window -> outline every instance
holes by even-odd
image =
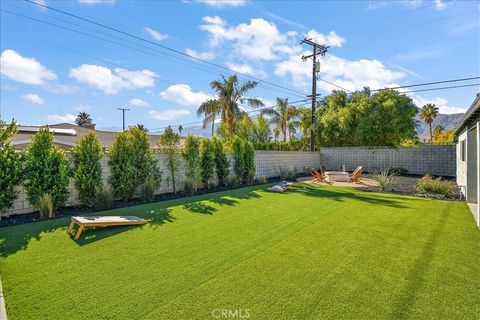
[[[466,140],[461,140],[460,143],[460,160],[464,162],[465,160],[466,162]]]

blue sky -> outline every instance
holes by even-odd
[[[480,75],[480,2],[474,1],[276,1],[125,1],[117,0],[41,1],[37,2],[117,28],[154,42],[290,89],[289,91],[261,83],[250,95],[262,98],[267,106],[271,106],[276,97],[287,97],[292,101],[302,100],[301,94],[310,92],[311,62],[303,62],[299,57],[309,49],[298,44],[305,35],[313,37],[317,42],[330,45],[327,55],[322,59],[320,78],[353,91],[367,85],[374,89],[390,86],[476,76]],[[127,124],[144,123],[149,129],[199,121],[195,110],[201,102],[213,96],[209,82],[229,72],[162,49],[158,47],[26,2],[25,1],[1,1],[1,99],[2,119],[14,118],[22,124],[41,124],[72,121],[77,113],[84,110],[91,114],[98,128],[119,130],[121,126],[121,114],[116,107],[128,107]],[[411,96],[418,105],[428,102],[434,102],[443,113],[462,112],[468,108],[479,90],[478,86],[458,89],[412,93]],[[320,93],[327,94],[336,87],[319,80]]]

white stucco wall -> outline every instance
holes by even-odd
[[[461,141],[467,139],[467,132],[465,129],[465,131],[461,133],[458,137],[458,141],[456,145],[456,180],[458,185],[459,185],[463,195],[465,196],[466,194],[466,190],[465,190],[467,182],[467,162],[465,161],[461,161],[461,153],[460,149]],[[467,145],[465,145],[465,149],[467,150]],[[467,152],[466,150],[465,153]]]

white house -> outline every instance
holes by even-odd
[[[457,183],[460,187],[463,194],[474,216],[478,226],[480,227],[480,207],[479,203],[480,195],[480,110],[480,93],[477,93],[476,98],[454,130],[457,143],[456,149],[457,165],[456,173],[457,179]]]

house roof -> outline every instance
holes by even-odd
[[[468,128],[471,124],[477,121],[480,117],[480,93],[477,93],[476,97],[471,106],[464,115],[463,117],[457,125],[454,130],[455,135],[457,135],[462,132],[464,128]]]
[[[96,132],[98,139],[102,147],[109,148],[113,143],[118,132],[109,131],[95,130],[67,123],[58,123],[60,124],[47,125],[54,134],[54,143],[67,146],[74,146],[83,136],[89,132],[94,131]],[[40,128],[45,126],[18,126],[18,132],[11,138],[12,145],[20,145],[27,144],[31,141],[31,136],[38,132]],[[158,147],[159,135],[147,134],[148,140],[149,138],[150,147]]]

